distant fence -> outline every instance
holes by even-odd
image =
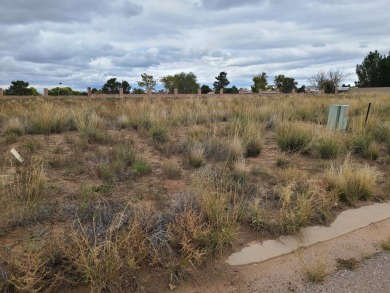
[[[352,93],[385,93],[389,93],[390,95],[390,87],[372,87],[368,88],[350,88],[349,92]]]
[[[197,94],[179,94],[178,89],[174,89],[174,94],[162,93],[154,93],[150,90],[144,94],[124,94],[122,89],[120,89],[119,94],[100,94],[92,93],[90,86],[87,89],[88,95],[49,95],[48,92],[49,92],[47,88],[44,89],[44,94],[40,96],[12,96],[4,95],[3,91],[0,87],[0,98],[5,99],[5,98],[16,99],[46,98],[51,99],[87,99],[85,98],[97,99],[114,98],[112,99],[129,98],[134,99],[157,98],[184,98],[207,97],[223,97],[227,96],[232,97],[240,97],[245,96],[252,97],[266,95],[275,95],[280,94],[280,90],[272,91],[261,91],[261,90],[257,93],[246,92],[242,90],[237,94],[230,94],[224,93],[222,88],[219,94],[212,93],[206,94],[202,94],[199,88]],[[294,92],[291,94],[295,94],[295,90]]]

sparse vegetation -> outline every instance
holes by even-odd
[[[386,240],[388,241],[383,241],[381,244],[382,249],[386,251],[390,251],[390,239]]]
[[[311,95],[307,94],[277,98],[264,96],[190,98],[186,99],[145,98],[135,100],[126,97],[122,99],[98,98],[86,101],[81,99],[47,100],[0,100],[0,107],[0,175],[0,244],[2,248],[17,241],[18,249],[0,249],[0,290],[34,292],[57,292],[59,288],[84,286],[95,292],[150,291],[148,275],[155,269],[160,272],[154,276],[158,282],[177,285],[184,275],[224,253],[236,241],[236,233],[253,229],[265,235],[293,234],[306,225],[327,223],[341,210],[365,200],[388,198],[390,186],[388,174],[390,143],[388,127],[390,114],[388,96],[376,94],[368,124],[364,123],[367,96],[359,95],[345,98],[345,103],[350,105],[349,126],[346,132],[336,133],[326,130],[328,105],[335,102],[334,96]],[[327,271],[318,263],[307,270],[311,281],[322,281]],[[17,149],[25,161],[19,164],[9,151],[11,147]],[[20,243],[16,235],[27,235]]]
[[[342,268],[350,270],[354,270],[357,269],[360,263],[359,261],[354,258],[346,259],[336,258],[337,266],[339,269]]]

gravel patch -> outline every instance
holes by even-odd
[[[345,269],[338,270],[337,272],[332,275],[327,277],[323,284],[306,284],[306,288],[303,292],[309,293],[316,292],[326,293],[330,292],[345,293],[364,293],[369,292],[382,293],[386,293],[390,292],[390,252],[382,252],[368,259],[363,260],[358,268],[353,271]]]

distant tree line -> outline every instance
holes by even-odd
[[[200,85],[197,80],[197,76],[192,72],[182,72],[172,75],[167,75],[158,80],[151,75],[144,73],[141,74],[141,80],[137,82],[138,88],[131,89],[130,83],[124,80],[120,81],[115,78],[108,79],[101,89],[93,88],[91,93],[115,94],[119,94],[121,87],[124,94],[143,94],[149,91],[155,92],[157,83],[160,81],[164,88],[156,92],[173,94],[176,87],[180,94],[196,94],[200,86],[202,95],[213,92],[218,94],[222,89],[223,93],[230,94],[239,93],[239,89],[235,86],[227,87],[230,83],[226,72],[221,72],[215,78],[212,89],[207,85]],[[354,84],[359,87],[390,87],[390,51],[388,56],[382,55],[377,51],[369,52],[361,64],[356,65],[356,72],[358,79]],[[262,91],[277,89],[283,93],[290,93],[294,91],[301,92],[305,91],[305,85],[298,88],[295,79],[281,74],[274,77],[274,85],[268,84],[268,78],[267,73],[263,72],[252,77],[251,91],[255,93]],[[327,93],[334,93],[336,88],[347,75],[342,70],[338,70],[320,71],[316,72],[309,80],[312,86]],[[30,87],[28,82],[19,80],[12,81],[10,87],[4,91],[4,95],[40,95],[34,87]],[[86,92],[75,91],[68,87],[56,87],[48,91],[49,95],[87,95]]]

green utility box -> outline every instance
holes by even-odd
[[[345,131],[347,127],[349,109],[349,105],[341,105],[331,104],[330,107],[329,111],[328,122],[327,124],[328,128],[332,130]]]

